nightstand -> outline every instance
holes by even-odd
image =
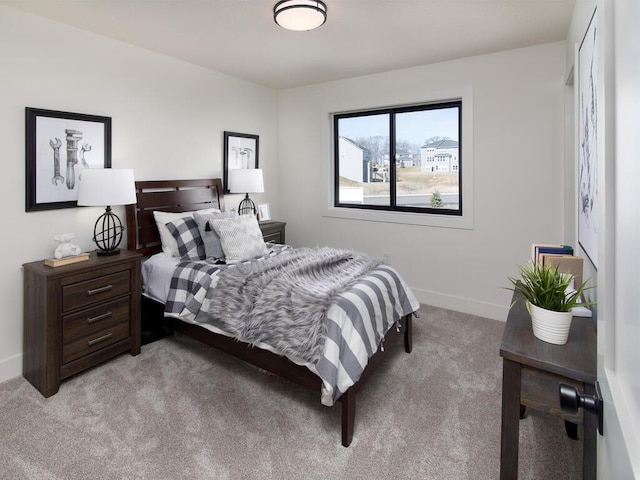
[[[262,221],[258,223],[262,232],[265,242],[269,243],[284,244],[285,242],[285,229],[286,223],[277,221]]]
[[[42,260],[24,264],[24,341],[23,374],[46,398],[56,393],[62,380],[122,353],[128,351],[133,355],[140,354],[141,343],[140,324],[141,275],[140,267],[142,255],[124,250],[120,254],[109,256],[98,256],[93,252],[88,260],[55,268],[44,264]]]
[[[583,479],[595,479],[597,474],[596,435],[597,417],[583,409],[576,413],[568,413],[560,407],[559,384],[564,383],[575,387],[581,394],[594,395],[597,377],[596,332],[591,318],[573,316],[569,339],[565,345],[555,345],[541,341],[533,335],[530,315],[520,294],[514,292],[512,301],[519,300],[510,310],[506,321],[499,355],[503,358],[502,415],[500,479],[517,479],[518,473],[519,439],[519,422],[527,407],[565,419],[566,432],[576,439],[577,425],[583,425]]]

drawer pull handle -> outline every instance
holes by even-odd
[[[113,287],[113,285],[109,284],[98,288],[87,290],[87,295],[89,295],[89,296],[105,292],[111,290]]]
[[[105,312],[106,313],[92,317],[87,318],[86,324],[92,324],[101,320],[108,318],[112,316],[112,311]]]
[[[113,334],[110,332],[100,337],[88,341],[88,346],[92,346],[105,340],[109,339]]]

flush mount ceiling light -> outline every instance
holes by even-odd
[[[280,0],[274,7],[274,21],[280,26],[286,29],[297,31],[306,31],[314,29],[324,24],[326,20],[327,8],[324,2],[319,0]]]

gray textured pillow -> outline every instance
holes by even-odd
[[[219,235],[222,248],[224,252],[226,263],[230,264],[239,262],[261,256],[268,252],[261,230],[255,216],[251,215],[240,215],[236,217],[212,220],[212,226]]]
[[[206,258],[223,259],[225,255],[218,235],[211,223],[214,220],[225,218],[231,218],[239,216],[236,211],[230,211],[228,212],[218,212],[208,213],[194,212],[193,216],[198,226],[199,232],[204,244]]]

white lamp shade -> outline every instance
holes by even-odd
[[[133,170],[129,169],[98,169],[84,168],[79,183],[79,190],[77,204],[80,206],[105,206],[124,205],[136,203],[136,196]]]
[[[234,169],[228,171],[228,185],[229,191],[233,193],[260,193],[264,192],[263,173],[261,169]]]
[[[277,24],[286,29],[297,31],[306,31],[314,29],[324,24],[326,20],[326,15],[327,9],[324,2],[316,0],[282,0],[277,3],[274,8],[274,19]]]

